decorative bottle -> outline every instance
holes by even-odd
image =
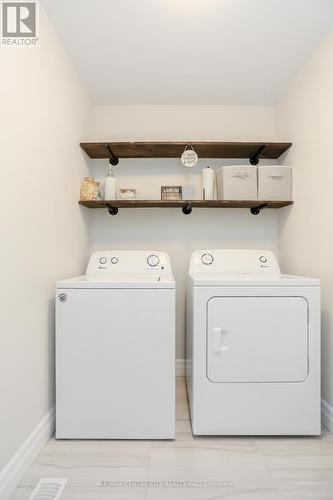
[[[107,176],[106,176],[104,184],[104,199],[107,200],[115,200],[116,198],[116,181],[115,177],[113,173],[112,165],[110,164],[108,168]]]

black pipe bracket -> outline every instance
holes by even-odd
[[[113,166],[115,166],[119,164],[119,158],[116,157],[112,151],[112,150],[109,144],[105,144],[105,146],[107,149],[109,153],[109,163]]]
[[[183,214],[187,215],[191,214],[192,210],[192,207],[190,203],[186,203],[186,205],[182,207],[182,210]]]
[[[118,214],[119,210],[117,207],[114,207],[108,204],[106,204],[106,206],[110,215],[114,216]]]
[[[261,146],[255,154],[251,157],[249,159],[250,164],[254,166],[258,165],[260,157],[260,156],[263,151],[267,146],[266,144],[265,144]]]
[[[262,205],[255,207],[250,208],[250,211],[252,215],[258,215],[262,209],[266,208],[267,206],[267,204],[262,204]]]

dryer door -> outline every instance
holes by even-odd
[[[302,382],[308,375],[308,303],[303,297],[249,297],[239,296],[237,297],[214,297],[209,300],[207,306],[208,319],[207,326],[207,377],[213,382]]]

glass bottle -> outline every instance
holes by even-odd
[[[106,176],[104,184],[104,199],[107,200],[115,200],[116,198],[116,180],[113,173],[112,165],[110,164],[108,168],[107,176]]]

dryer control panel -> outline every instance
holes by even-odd
[[[89,261],[85,275],[111,274],[122,274],[126,273],[137,274],[151,273],[155,271],[160,275],[172,275],[172,270],[169,257],[165,252],[151,250],[153,251],[127,251],[116,250],[112,251],[99,251],[92,254]]]
[[[193,252],[190,263],[190,273],[209,273],[211,272],[230,275],[247,274],[255,275],[260,274],[267,274],[280,275],[280,268],[277,260],[275,256],[271,251],[263,250],[225,249],[213,249],[211,250],[202,250]]]

